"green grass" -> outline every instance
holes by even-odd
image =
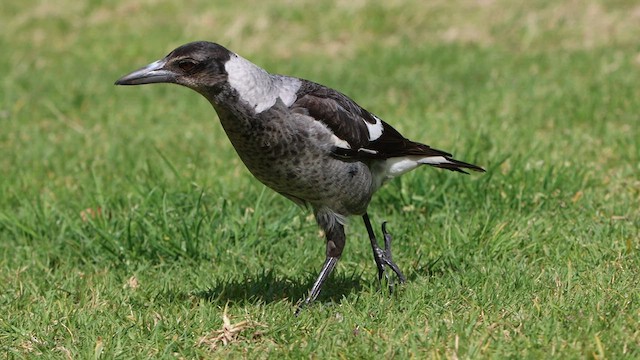
[[[640,61],[638,5],[633,1],[508,2],[390,1],[381,6],[354,1],[277,3],[144,1],[70,2],[51,3],[34,1],[3,3],[0,15],[0,170],[0,354],[7,358],[172,358],[272,358],[639,358],[640,352]],[[410,280],[394,294],[379,291],[365,229],[358,218],[350,222],[346,252],[316,304],[293,318],[294,304],[306,294],[324,259],[324,242],[310,214],[263,187],[243,168],[206,100],[186,89],[168,85],[118,89],[111,84],[121,75],[158,58],[180,44],[197,39],[217,41],[274,72],[298,75],[338,88],[412,138],[452,152],[457,158],[485,166],[488,173],[465,176],[424,167],[388,184],[375,197],[368,211],[377,225],[386,220],[394,237],[394,257]],[[226,346],[213,340],[222,328],[225,309],[231,324],[241,331]]]

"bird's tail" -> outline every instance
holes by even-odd
[[[418,163],[422,164],[426,164],[431,166],[467,174],[469,173],[462,169],[468,169],[480,172],[485,172],[485,170],[479,166],[461,161],[454,159],[449,155],[429,156],[419,159]]]

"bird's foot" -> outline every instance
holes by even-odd
[[[392,238],[386,229],[386,221],[382,225],[382,230],[384,238],[384,249],[380,248],[376,243],[372,243],[375,261],[378,269],[378,279],[381,283],[383,275],[384,275],[387,281],[389,287],[389,291],[392,293],[394,289],[394,282],[389,278],[389,274],[385,272],[385,267],[388,266],[396,275],[400,283],[403,283],[407,280],[397,265],[393,262],[391,250],[391,244]]]

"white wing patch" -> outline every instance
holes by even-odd
[[[383,131],[383,126],[382,122],[378,117],[374,116],[376,122],[373,124],[368,123],[370,122],[364,121],[367,127],[369,135],[369,141],[373,141],[377,139],[382,135]]]
[[[348,142],[342,139],[341,139],[334,134],[332,134],[331,137],[333,144],[337,147],[345,149],[351,149],[351,147]]]
[[[301,84],[300,79],[271,75],[263,69],[236,54],[232,54],[230,60],[225,63],[225,69],[228,75],[228,82],[238,93],[241,99],[252,107],[256,114],[260,113],[272,107],[280,97],[285,105],[290,106],[296,99],[296,92],[299,88]]]

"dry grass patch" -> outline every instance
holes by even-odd
[[[234,323],[232,323],[227,313],[228,308],[225,306],[222,316],[223,325],[221,329],[215,330],[210,333],[200,337],[196,343],[196,346],[208,348],[211,351],[215,351],[220,347],[242,342],[258,341],[262,336],[266,327],[266,325],[250,320],[244,320]]]

